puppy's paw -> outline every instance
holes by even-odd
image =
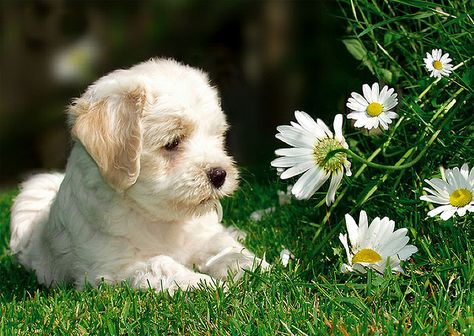
[[[248,270],[252,271],[259,267],[264,270],[268,270],[270,266],[266,261],[255,256],[244,249],[242,250],[236,250],[233,248],[229,247],[209,259],[206,263],[202,271],[211,275],[218,279],[226,279],[229,273],[237,280],[243,276],[244,270]]]
[[[201,287],[205,287],[214,288],[219,285],[219,281],[215,279],[208,275],[199,273],[192,273],[183,278],[179,279],[176,283],[177,287],[184,291],[190,291],[188,290],[198,289]]]

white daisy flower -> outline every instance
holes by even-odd
[[[369,130],[373,128],[378,128],[379,126],[388,131],[389,126],[392,122],[392,119],[398,118],[398,114],[392,111],[391,110],[398,104],[397,93],[394,93],[394,89],[387,86],[384,86],[380,92],[378,83],[374,83],[371,89],[368,84],[364,84],[362,88],[364,96],[354,92],[351,93],[351,98],[349,98],[346,105],[352,112],[347,115],[347,118],[356,120],[354,126],[361,129],[363,127]]]
[[[394,232],[395,222],[387,217],[381,219],[377,216],[368,226],[368,220],[366,212],[362,210],[359,217],[359,224],[348,214],[345,215],[346,225],[348,234],[340,234],[339,238],[345,249],[348,260],[348,264],[343,264],[341,271],[344,273],[358,271],[356,272],[365,273],[367,268],[371,268],[383,274],[385,268],[388,264],[393,272],[404,272],[400,265],[400,261],[408,259],[413,254],[418,251],[417,247],[407,244],[410,238],[406,236],[408,230],[404,228],[399,229]],[[348,235],[351,246],[350,249],[348,243]]]
[[[425,63],[427,70],[431,72],[429,77],[436,77],[438,78],[442,76],[449,76],[452,70],[451,70],[453,66],[449,63],[452,61],[448,53],[442,54],[442,49],[433,49],[431,52],[426,54],[427,57],[423,59]]]
[[[474,212],[474,167],[469,171],[468,164],[464,163],[461,168],[447,169],[442,179],[434,178],[430,180],[425,179],[425,182],[434,189],[426,188],[423,189],[431,195],[422,195],[419,199],[426,201],[442,205],[428,212],[428,216],[434,217],[439,214],[442,220],[447,220],[456,214],[463,216],[468,212]]]
[[[343,119],[341,114],[336,115],[334,121],[334,135],[323,121],[318,118],[315,122],[307,113],[300,111],[295,111],[296,123],[291,121],[291,126],[286,125],[277,127],[276,138],[294,147],[275,150],[276,155],[282,156],[270,162],[272,166],[286,169],[280,174],[280,179],[287,179],[297,175],[303,174],[294,185],[291,191],[297,199],[309,199],[331,176],[331,180],[325,203],[329,206],[335,200],[335,194],[345,172],[347,176],[351,175],[350,164],[345,153],[337,153],[327,160],[326,159],[328,153],[334,150],[348,147],[342,133],[342,127]]]

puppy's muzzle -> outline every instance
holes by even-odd
[[[224,184],[225,180],[227,174],[225,170],[221,168],[211,168],[207,173],[208,178],[211,183],[214,187],[218,189]]]

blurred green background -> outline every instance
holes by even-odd
[[[289,123],[296,109],[303,110],[328,122],[334,114],[345,112],[345,101],[350,91],[359,90],[366,72],[356,69],[359,64],[347,52],[341,40],[346,33],[344,22],[337,17],[340,13],[336,1],[192,1],[188,0],[150,1],[23,1],[1,0],[0,89],[0,189],[12,187],[29,175],[38,171],[64,169],[71,142],[65,122],[64,110],[74,97],[78,97],[91,82],[112,70],[127,67],[152,57],[171,57],[208,72],[214,85],[218,87],[231,127],[228,137],[228,148],[239,164],[254,172],[269,170],[269,162],[274,157],[273,150],[283,145],[274,138],[276,125]]]

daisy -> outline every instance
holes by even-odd
[[[442,220],[447,220],[456,214],[463,217],[467,211],[474,212],[474,167],[469,171],[468,164],[464,163],[461,168],[447,169],[442,179],[435,178],[424,181],[434,189],[424,188],[424,190],[432,195],[424,195],[419,198],[422,200],[442,205],[428,212],[428,216],[434,217],[439,214]]]
[[[99,59],[100,53],[101,52],[99,44],[90,36],[86,36],[71,45],[57,52],[52,59],[52,73],[55,79],[63,83],[80,83],[89,79],[93,74],[94,68]]]
[[[282,156],[270,162],[272,166],[286,169],[280,174],[280,179],[287,179],[297,175],[302,174],[291,190],[296,199],[308,199],[331,177],[331,181],[326,197],[326,202],[328,206],[335,200],[335,194],[345,172],[347,176],[351,176],[350,164],[345,153],[336,153],[326,161],[327,154],[334,150],[348,147],[342,133],[342,125],[343,119],[341,114],[336,115],[334,121],[334,135],[323,121],[318,118],[315,122],[307,113],[300,111],[295,111],[296,123],[291,121],[291,126],[287,125],[277,127],[278,133],[275,137],[294,147],[275,150],[276,155]]]
[[[289,261],[289,260],[293,260],[295,257],[291,251],[290,251],[286,248],[284,248],[280,253],[280,260],[281,264],[285,267],[288,265]]]
[[[397,118],[398,114],[390,110],[398,104],[397,93],[394,93],[394,89],[387,86],[384,86],[380,92],[378,83],[374,83],[371,89],[368,84],[364,84],[362,88],[364,96],[354,92],[351,93],[352,98],[349,98],[346,105],[352,112],[347,115],[347,118],[356,120],[354,126],[358,128],[364,127],[369,130],[373,128],[378,128],[379,124],[383,129],[388,130],[389,124],[392,123],[392,119]]]
[[[414,245],[407,245],[409,239],[406,235],[408,230],[404,228],[394,231],[395,222],[387,217],[381,219],[377,216],[368,226],[368,220],[366,212],[362,210],[359,217],[359,224],[348,214],[345,215],[346,225],[349,237],[351,248],[349,248],[347,234],[340,234],[339,238],[345,249],[348,260],[348,264],[343,264],[341,271],[344,273],[356,271],[361,273],[365,273],[367,267],[375,270],[380,273],[383,273],[386,266],[390,266],[392,272],[404,272],[400,265],[400,261],[408,259],[413,254],[419,250]]]
[[[448,53],[442,54],[442,49],[433,49],[431,52],[426,54],[427,57],[423,59],[425,63],[427,70],[431,72],[429,77],[435,77],[439,78],[442,76],[449,76],[452,70],[451,70],[453,66],[450,64],[451,60]]]

